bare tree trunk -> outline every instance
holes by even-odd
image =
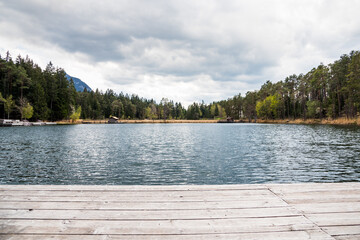
[[[338,106],[338,110],[337,117],[340,117],[341,109],[341,104],[339,91],[339,87],[337,84],[337,92]]]

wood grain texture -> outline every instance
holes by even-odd
[[[360,239],[360,183],[311,183],[306,184],[221,185],[143,186],[124,186],[60,185],[0,185],[0,239],[158,239],[296,239]]]
[[[4,240],[48,240],[49,238],[53,239],[66,240],[77,240],[81,239],[92,240],[157,240],[194,240],[192,239],[209,240],[217,239],[224,240],[247,240],[251,239],[272,240],[331,240],[335,239],[321,231],[317,230],[308,230],[306,231],[277,232],[243,233],[215,234],[193,234],[185,235],[187,234],[177,235],[124,235],[119,234],[115,235],[108,234],[106,235],[49,235],[28,234],[14,235],[2,235]]]

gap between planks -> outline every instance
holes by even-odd
[[[56,233],[56,229],[61,229],[61,234],[76,234],[78,230],[83,234],[96,229],[91,233],[118,236],[131,236],[135,239],[152,231],[159,231],[157,223],[162,225],[164,231],[160,233],[165,235],[148,235],[155,236],[175,236],[174,239],[189,236],[194,233],[212,236],[226,236],[236,232],[234,239],[247,239],[245,234],[250,234],[255,239],[263,239],[258,234],[264,231],[268,233],[281,232],[287,233],[270,239],[293,239],[294,233],[302,233],[315,232],[319,234],[313,239],[355,239],[360,233],[359,215],[360,211],[360,203],[356,200],[360,192],[360,183],[339,184],[268,184],[251,186],[246,185],[204,186],[167,186],[162,190],[162,186],[103,186],[104,190],[99,186],[58,186],[30,186],[26,186],[0,185],[0,209],[0,221],[15,229],[32,228],[34,236],[41,236],[36,231],[43,229],[46,225]],[[51,215],[51,210],[64,202],[54,202],[58,198],[65,197],[70,204],[78,205],[79,209],[67,209],[62,212],[64,218],[76,217],[69,220],[54,219]],[[289,215],[277,216],[265,216],[253,215],[242,216],[243,211],[255,211],[283,209],[288,207],[297,211]],[[103,198],[95,198],[100,194],[115,201],[117,197],[128,198],[121,203],[101,201]],[[25,210],[29,207],[36,207],[28,216],[21,218],[22,214],[27,214],[26,210],[15,215],[18,208],[22,204]],[[135,217],[139,212],[151,214],[155,214],[157,218],[139,219]],[[134,231],[129,235],[117,235],[117,231],[126,230]],[[165,202],[151,203],[147,202],[157,200],[152,195],[163,198]],[[223,215],[227,210],[231,212],[239,211],[235,215],[229,216]],[[40,216],[47,211],[45,207],[50,207],[46,220]],[[79,200],[89,200],[89,202],[71,202],[72,197]],[[128,216],[121,218],[117,213],[126,211]],[[81,219],[81,211],[92,217]],[[108,215],[109,219],[96,218],[104,213]],[[25,198],[27,194],[31,194],[30,199],[33,198],[33,202],[28,202]],[[166,217],[177,211],[179,215],[172,218]],[[134,209],[139,203],[143,204],[143,209]],[[144,196],[144,202],[133,202]],[[322,202],[326,195],[331,196],[326,202]],[[341,194],[349,194],[352,196],[341,198]],[[122,222],[124,228],[118,227],[117,222]],[[308,239],[303,235],[294,239]],[[38,202],[41,198],[46,199],[44,203]],[[58,196],[47,197],[53,193]],[[15,210],[6,209],[7,205]],[[96,203],[91,203],[93,196]],[[268,201],[261,201],[264,196]],[[238,198],[237,194],[245,194]],[[125,208],[117,208],[122,204]],[[180,210],[175,208],[181,204]],[[97,207],[105,207],[98,211]],[[199,210],[195,208],[203,204]],[[3,232],[3,236],[11,236]],[[266,191],[273,192],[267,195]],[[103,227],[106,222],[109,226]],[[201,211],[200,217],[196,218]],[[73,195],[67,198],[68,194]]]

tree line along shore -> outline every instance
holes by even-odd
[[[279,124],[305,124],[314,125],[318,124],[325,125],[347,125],[360,126],[360,117],[355,118],[351,118],[341,117],[342,118],[330,119],[332,118],[314,119],[300,119],[302,118],[294,119],[254,119],[250,120],[245,118],[231,121],[227,121],[227,119],[222,119],[218,120],[214,119],[201,119],[197,120],[177,119],[151,119],[142,119],[144,120],[136,119],[122,119],[117,123],[130,124],[154,124],[169,123],[167,124],[176,123],[256,123]],[[57,124],[61,125],[78,124],[109,124],[108,119],[97,120],[89,119],[78,119],[75,121],[69,120],[65,120],[57,121]]]
[[[230,119],[237,121],[253,122],[310,123],[359,124],[360,98],[360,51],[353,51],[348,54],[344,54],[337,60],[327,65],[321,64],[305,74],[293,74],[278,82],[266,81],[259,90],[249,91],[244,96],[240,94],[228,99],[207,104],[194,102],[186,108],[180,103],[164,98],[158,103],[152,99],[146,99],[134,94],[115,93],[113,90],[109,89],[104,92],[99,90],[91,91],[77,92],[72,81],[67,79],[64,69],[55,66],[50,62],[43,70],[27,56],[24,58],[19,55],[14,62],[9,51],[4,57],[0,56],[0,118],[4,118],[67,122],[75,122],[81,119],[89,119],[93,121],[104,121],[112,116],[118,117],[121,122],[144,122],[169,121],[180,122],[184,120],[195,121],[215,121]]]

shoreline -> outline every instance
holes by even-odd
[[[148,124],[146,123],[151,124],[172,123],[218,123],[219,120],[162,120],[156,119],[158,120],[151,120],[145,119],[143,120],[121,120],[120,119],[118,123],[108,123],[108,120],[77,120],[76,122],[72,122],[69,120],[57,121],[57,124],[62,125],[81,124]]]
[[[275,120],[263,119],[257,119],[256,122],[253,120],[250,122],[246,119],[236,120],[232,123],[256,123],[275,124],[304,124],[309,125],[313,124],[324,125],[347,125],[360,126],[360,118],[349,119],[348,118],[326,119],[305,119],[307,120],[299,119],[279,119]],[[164,123],[168,124],[175,123],[227,123],[226,120],[216,120],[212,119],[198,120],[178,120],[174,119],[166,120],[158,120],[160,119],[152,120],[145,119],[143,120],[119,120],[119,122],[114,124],[159,124]],[[74,123],[69,120],[57,121],[56,123],[60,125],[85,124],[109,124],[107,120],[89,120],[85,119],[83,120],[78,120]]]
[[[345,125],[360,126],[360,118],[353,118],[349,119],[344,117],[343,118],[331,119],[323,118],[325,119],[305,119],[307,120],[301,119],[281,119],[275,120],[257,119],[257,123],[279,124],[295,124],[316,125]]]

